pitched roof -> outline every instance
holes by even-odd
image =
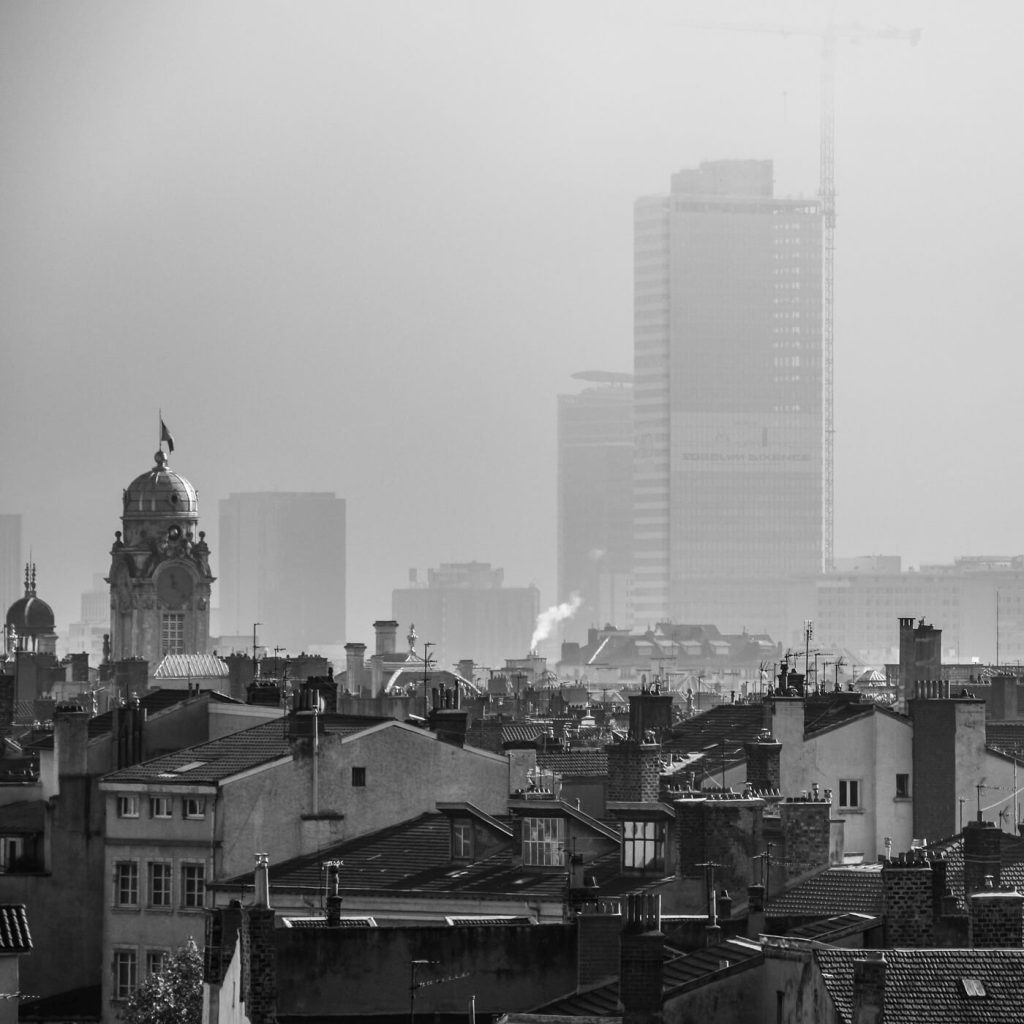
[[[739,937],[732,937],[714,945],[667,959],[663,965],[663,1001],[717,979],[727,973],[731,975],[763,963],[763,951],[759,943]],[[539,1012],[555,1014],[610,1016],[615,1014],[618,1003],[618,982],[614,981],[587,991],[566,996],[541,1008]]]
[[[104,777],[104,783],[141,783],[158,781],[162,784],[213,784],[239,773],[289,755],[292,749],[287,734],[288,718],[282,718],[263,723],[196,746],[187,748],[135,765],[118,770]],[[397,724],[394,720],[356,716],[326,715],[321,717],[327,734],[350,735],[385,722]]]
[[[13,954],[30,952],[33,947],[25,906],[21,904],[0,904],[0,954]]]
[[[564,777],[579,776],[606,776],[608,772],[607,750],[602,748],[578,748],[565,751],[537,751],[537,766],[543,770],[557,772]]]
[[[164,657],[153,674],[153,679],[212,677],[228,677],[229,671],[227,663],[217,655],[199,654],[169,654]]]
[[[450,855],[450,824],[445,814],[425,813],[419,817],[353,840],[326,848],[316,853],[270,866],[271,889],[321,891],[325,885],[324,866],[328,860],[341,860],[340,893],[355,891],[394,894],[416,891],[419,896],[461,896],[512,895],[524,898],[562,899],[565,883],[565,872],[536,872],[522,869],[519,849],[509,841],[494,853],[475,862],[453,862]],[[638,888],[637,877],[620,875],[618,849],[599,857],[587,865],[587,873],[595,875],[602,895],[615,895]],[[251,872],[223,882],[223,889],[248,888],[252,883]],[[509,819],[495,819],[505,826]]]
[[[1013,1024],[1024,1019],[1024,949],[885,949],[884,954],[886,965],[884,999],[885,1024]],[[864,958],[864,951],[838,948],[820,948],[813,951],[825,986],[843,1021],[853,1019],[853,961]],[[984,995],[972,996],[965,994],[962,979],[974,979],[982,984]]]
[[[883,913],[884,894],[880,863],[830,867],[768,902],[765,911],[768,918],[791,917],[825,918],[851,913],[879,916]]]

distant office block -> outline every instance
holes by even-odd
[[[438,569],[429,569],[426,584],[420,584],[418,574],[410,572],[410,587],[392,591],[392,616],[404,630],[413,624],[420,641],[435,644],[429,653],[439,666],[446,667],[469,658],[479,665],[494,667],[503,665],[508,657],[527,655],[539,610],[539,591],[535,586],[503,587],[503,569],[494,569],[487,563],[443,563]]]
[[[590,628],[630,622],[629,582],[632,571],[633,401],[632,375],[597,371],[574,374],[574,378],[590,384],[578,393],[558,395],[557,541],[558,555],[558,601],[567,602],[577,592],[581,602],[578,611],[560,626],[563,640],[584,643]]]
[[[788,631],[772,605],[782,598],[781,580],[818,575],[823,558],[822,222],[817,200],[775,198],[771,161],[719,161],[673,175],[670,195],[642,198],[635,204],[634,419],[636,450],[634,489],[634,622],[715,622],[725,630],[749,629],[784,637]]]
[[[21,550],[22,544],[22,516],[18,514],[1,514],[0,519],[0,606],[5,608],[22,595],[22,584],[21,575],[23,566]]]
[[[110,616],[110,592],[102,574],[95,574],[93,580],[93,588],[81,595],[80,620],[69,625],[66,647],[69,653],[87,652],[89,656],[89,663],[95,667],[102,661],[103,651],[103,637],[111,633]]]
[[[942,626],[942,658],[944,662],[1019,663],[1024,657],[1024,556],[963,556],[950,564],[925,565],[905,572],[890,572],[891,563],[856,571],[844,571],[820,578],[817,587],[816,639],[831,648],[853,652],[864,664],[879,665],[897,660],[899,638],[893,624],[910,614]]]
[[[295,654],[316,645],[343,644],[345,636],[346,553],[346,504],[332,493],[257,492],[233,494],[220,502],[219,575],[219,623],[222,634],[251,635],[254,623],[260,622],[259,634],[268,647],[282,647]]]

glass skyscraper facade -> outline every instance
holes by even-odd
[[[634,622],[710,622],[725,630],[767,631],[784,640],[790,580],[817,575],[822,569],[823,511],[822,223],[818,200],[775,198],[771,161],[720,161],[674,174],[669,195],[641,199],[635,205],[634,462]]]

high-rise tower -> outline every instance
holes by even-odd
[[[640,199],[635,205],[634,486],[634,619],[639,625],[661,620],[711,622],[728,631],[747,627],[784,636],[785,580],[822,571],[823,499],[822,234],[818,201],[775,198],[771,161],[719,161],[673,174],[670,195]]]

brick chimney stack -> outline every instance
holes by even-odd
[[[755,792],[777,791],[781,784],[781,756],[782,744],[777,741],[768,729],[763,729],[755,740],[744,744],[747,757],[747,782]]]
[[[661,895],[647,892],[637,892],[626,895],[623,902],[623,928],[621,940],[619,998],[622,1005],[622,1024],[659,1024],[663,1021],[662,1006],[664,938],[661,930]]]
[[[1001,832],[992,821],[970,821],[963,831],[964,845],[964,894],[965,902],[972,893],[981,891],[991,887],[986,885],[986,878],[991,876],[992,884],[998,888],[1000,884],[1001,856],[1000,858]]]
[[[882,1024],[884,1017],[885,989],[887,964],[882,951],[866,951],[865,958],[853,960],[853,1001],[851,1024]]]
[[[970,896],[969,902],[970,924],[970,938],[969,943],[972,948],[997,948],[1001,949],[1018,948],[1024,946],[1024,897],[1011,886],[997,889],[991,886]]]

